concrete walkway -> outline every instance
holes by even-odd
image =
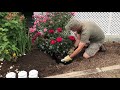
[[[46,78],[120,78],[120,65],[112,65],[114,66],[102,67],[103,68],[90,69],[82,71],[77,71],[69,73],[62,74],[53,76],[45,77]]]

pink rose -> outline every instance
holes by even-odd
[[[34,24],[35,25],[38,23],[35,21]]]
[[[57,37],[56,41],[59,42],[63,41],[62,40],[62,38],[61,37]]]
[[[36,25],[33,25],[33,28],[36,28]]]
[[[39,37],[41,34],[41,32],[37,32],[33,37],[32,40],[32,42],[33,44],[37,37]]]
[[[39,23],[39,20],[37,20],[36,23]]]
[[[43,19],[43,23],[46,23],[47,20],[45,19]]]
[[[51,45],[52,43],[52,45],[56,43],[56,41],[55,40],[51,40],[50,43]]]
[[[71,12],[71,13],[73,16],[76,15],[76,12]]]
[[[48,31],[47,30],[47,28],[44,28],[44,32]]]
[[[47,12],[46,11],[46,15],[49,15],[51,13]]]
[[[38,25],[39,26],[40,26],[39,22]]]
[[[53,31],[52,29],[48,31],[51,35],[52,34],[54,33],[54,29]]]
[[[36,28],[29,28],[29,32],[32,33],[36,31]]]
[[[37,32],[36,35],[37,37],[41,35],[41,32]]]
[[[75,41],[75,37],[73,36],[68,36],[68,37],[71,41]]]
[[[62,28],[57,28],[57,32],[62,32]]]

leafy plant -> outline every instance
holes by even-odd
[[[16,60],[19,56],[23,55],[28,51],[31,49],[30,38],[28,34],[28,30],[27,30],[25,22],[25,18],[21,13],[17,12],[0,12],[0,22],[1,20],[0,25],[0,58],[3,58],[5,60]],[[29,48],[26,47],[30,46],[29,47]]]

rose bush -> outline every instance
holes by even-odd
[[[47,53],[53,57],[56,57],[57,62],[65,56],[67,55],[70,48],[73,47],[75,41],[75,37],[71,35],[70,31],[66,31],[65,28],[65,26],[71,17],[74,15],[73,12],[47,12],[43,15],[34,15],[33,17],[35,21],[34,22],[34,26],[29,29],[29,33],[31,34],[32,39],[32,43],[38,45],[39,49],[44,52]]]

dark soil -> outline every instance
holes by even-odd
[[[39,74],[39,77],[42,78],[48,76],[54,75],[61,74],[74,71],[81,70],[92,69],[94,68],[108,66],[113,65],[120,64],[120,43],[106,43],[105,45],[107,49],[107,51],[105,52],[101,52],[97,53],[94,57],[87,60],[81,57],[77,57],[79,58],[72,60],[74,61],[70,63],[65,65],[66,64],[60,63],[56,63],[56,60],[53,59],[48,55],[44,53],[37,49],[35,49],[26,55],[19,58],[18,58],[17,62],[8,62],[6,61],[0,62],[0,74],[2,78],[5,78],[5,76],[7,73],[8,72],[13,71],[17,73],[17,71],[19,71],[24,70],[28,72],[33,69],[34,69],[38,70]],[[12,66],[14,68],[9,68]]]

